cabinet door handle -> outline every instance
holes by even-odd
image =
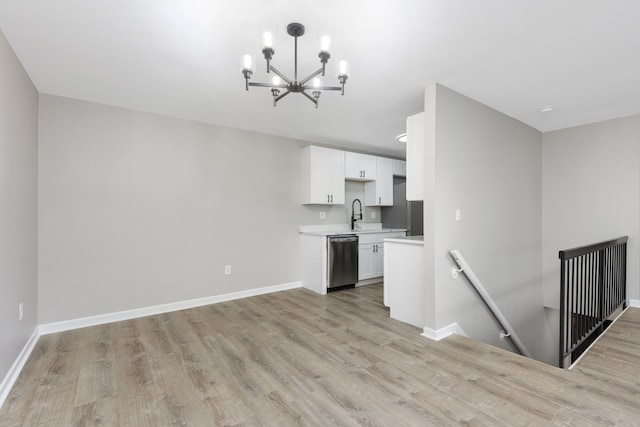
[[[381,204],[381,197],[379,197],[379,204]]]
[[[331,203],[333,203],[333,195],[331,195]]]
[[[327,202],[330,203],[330,195],[327,195]]]
[[[366,170],[363,170],[363,178],[366,178]]]

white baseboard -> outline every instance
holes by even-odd
[[[358,281],[355,285],[355,287],[366,286],[370,285],[375,284],[381,283],[383,278],[381,277],[377,277],[375,278],[367,279],[360,281]]]
[[[629,302],[629,306],[631,307],[640,308],[640,300],[632,299],[630,299]]]
[[[467,337],[467,335],[457,322],[453,323],[440,329],[436,330],[426,327],[423,328],[423,332],[421,335],[427,338],[435,341],[439,341],[453,334],[461,335]]]
[[[44,335],[81,328],[137,318],[197,307],[254,296],[287,290],[291,289],[300,288],[302,284],[298,281],[289,283],[258,288],[226,294],[207,297],[129,310],[57,322],[39,325],[39,331],[40,335]]]
[[[9,394],[10,391],[29,357],[39,338],[39,328],[35,327],[33,332],[25,345],[0,385],[0,408],[1,408]]]

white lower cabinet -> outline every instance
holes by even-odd
[[[364,233],[359,235],[359,253],[358,270],[359,281],[380,277],[384,276],[384,239],[388,238],[405,236],[407,232],[399,232]]]
[[[364,280],[376,277],[384,276],[384,258],[383,253],[384,249],[384,245],[381,241],[380,243],[370,244],[363,244],[359,245],[359,280]]]

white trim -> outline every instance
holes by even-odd
[[[372,278],[366,279],[359,281],[355,284],[355,287],[366,286],[383,282],[383,276],[380,276]]]
[[[455,322],[438,330],[434,330],[430,328],[426,327],[423,328],[423,332],[421,335],[427,338],[435,341],[439,341],[451,335],[456,334],[461,335],[467,337],[467,335],[457,322]]]
[[[197,307],[254,296],[298,288],[302,286],[301,281],[258,288],[242,291],[177,302],[129,310],[63,321],[39,325],[39,333],[43,335],[92,326],[137,318]]]
[[[632,299],[630,299],[629,302],[629,306],[632,307],[636,308],[640,308],[640,300]]]
[[[29,357],[39,338],[40,337],[39,328],[35,327],[33,332],[20,353],[0,385],[0,408],[1,408],[9,394],[10,391]]]

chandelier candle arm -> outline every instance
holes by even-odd
[[[318,75],[322,73],[322,68],[321,68],[304,79],[299,83],[303,85]]]
[[[250,82],[248,86],[255,87],[276,88],[287,89],[289,86],[286,84],[281,83],[281,84],[266,83]],[[340,89],[339,87],[338,90]]]
[[[276,74],[283,80],[287,82],[287,84],[292,84],[292,81],[288,78],[281,72],[271,65],[270,66],[270,70],[274,72]]]
[[[319,98],[323,90],[340,91],[344,96],[344,87],[349,75],[346,61],[340,61],[338,67],[338,80],[341,86],[321,86],[316,76],[320,75],[325,76],[326,66],[331,56],[330,50],[331,40],[328,36],[323,36],[320,41],[321,48],[319,56],[322,67],[302,80],[298,82],[298,47],[297,38],[305,34],[305,29],[303,25],[298,23],[292,23],[287,26],[287,33],[294,38],[294,80],[288,78],[271,64],[274,53],[273,44],[273,35],[269,32],[263,33],[263,44],[262,51],[267,64],[267,73],[272,72],[277,75],[271,83],[249,82],[254,72],[253,59],[245,54],[242,71],[245,81],[245,87],[248,92],[250,86],[270,88],[273,99],[273,105],[276,106],[278,101],[292,92],[301,93],[318,108]],[[312,86],[306,84],[314,78]],[[285,93],[280,93],[280,89],[285,89]],[[277,77],[283,80],[286,84],[281,82]],[[307,90],[311,91],[310,95]]]
[[[274,103],[285,97],[287,95],[291,93],[291,92],[287,90],[288,91],[286,91],[282,94],[278,96],[278,97],[274,99]]]
[[[343,89],[342,87],[328,86],[320,86],[312,88],[315,90],[319,90],[324,91],[322,90],[338,91],[342,91]]]
[[[301,93],[314,103],[317,109],[318,103],[317,99],[313,99],[315,98],[309,95],[309,94],[305,92],[301,92]]]

